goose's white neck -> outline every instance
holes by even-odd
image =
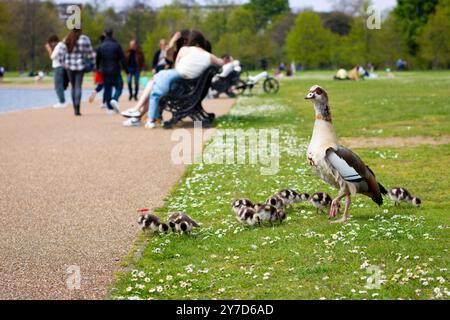
[[[329,147],[336,147],[338,144],[338,140],[333,126],[331,120],[331,115],[329,112],[329,107],[325,105],[318,105],[314,105],[316,113],[316,118],[313,131],[311,141],[308,150],[315,154],[319,153],[324,154]]]

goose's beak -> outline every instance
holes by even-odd
[[[311,92],[307,94],[304,99],[307,100],[313,99],[314,97],[314,93]]]

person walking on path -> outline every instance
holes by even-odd
[[[99,93],[103,90],[104,86],[103,76],[101,72],[97,69],[94,72],[94,83],[96,86],[94,90],[91,94],[88,99],[89,103],[93,103],[98,93]],[[101,107],[102,109],[106,108],[105,96],[103,93],[102,103]],[[101,44],[103,43],[105,39],[105,35],[101,35],[99,39]]]
[[[64,40],[65,46],[57,55],[59,60],[63,65],[67,72],[71,86],[71,93],[75,116],[81,116],[80,106],[82,95],[82,86],[84,73],[91,71],[95,63],[95,53],[92,47],[90,39],[85,35],[83,35],[81,29],[73,29]]]
[[[126,52],[126,60],[128,73],[127,80],[129,92],[129,99],[130,101],[134,98],[137,102],[138,98],[140,74],[145,68],[145,59],[143,51],[139,47],[137,42],[134,38],[130,43],[130,48]],[[133,95],[133,90],[132,85],[133,77],[135,84],[135,90]]]
[[[127,69],[125,56],[122,48],[113,37],[113,29],[109,29],[105,31],[105,40],[97,50],[96,65],[98,70],[103,74],[104,90],[105,101],[108,110],[108,114],[120,113],[118,101],[123,89],[123,82],[121,74],[122,69],[128,73]],[[112,96],[113,87],[115,90],[114,96]]]
[[[67,106],[65,98],[65,90],[68,84],[68,77],[66,71],[63,66],[59,58],[59,52],[65,50],[65,44],[59,40],[58,36],[52,35],[48,40],[45,46],[50,58],[52,61],[52,65],[54,77],[54,86],[58,99],[58,103],[53,106],[55,108],[63,108]]]
[[[166,69],[167,65],[166,56],[167,48],[167,44],[165,39],[161,39],[159,43],[159,49],[155,54],[153,60],[152,66],[152,70],[153,74],[156,74],[162,70]]]

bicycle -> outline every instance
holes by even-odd
[[[254,87],[262,80],[264,79],[263,86],[263,91],[269,94],[274,94],[278,92],[280,87],[279,82],[273,77],[269,75],[267,71],[265,71],[255,76],[248,76],[246,81],[240,80],[242,79],[235,80],[232,86],[232,90],[235,94],[239,95],[244,93],[247,89],[251,92]]]

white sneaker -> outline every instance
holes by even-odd
[[[58,103],[54,105],[53,104],[53,108],[57,109],[58,108],[64,108],[68,105],[65,103]]]
[[[114,109],[116,113],[120,113],[120,108],[118,102],[115,100],[111,100],[110,103],[111,105]]]
[[[101,108],[102,109],[106,109],[107,107],[106,103],[102,103]]]
[[[116,114],[116,111],[111,109],[107,109],[107,115],[111,115],[109,116],[114,115]]]
[[[139,115],[141,115],[139,111],[133,108],[131,108],[121,113],[122,116],[130,118],[136,118],[141,116]]]
[[[142,125],[142,123],[139,119],[135,118],[132,118],[128,119],[123,122],[123,126],[127,127],[140,126]]]
[[[149,120],[148,120],[145,125],[145,128],[148,129],[152,129],[156,127],[156,123]]]

